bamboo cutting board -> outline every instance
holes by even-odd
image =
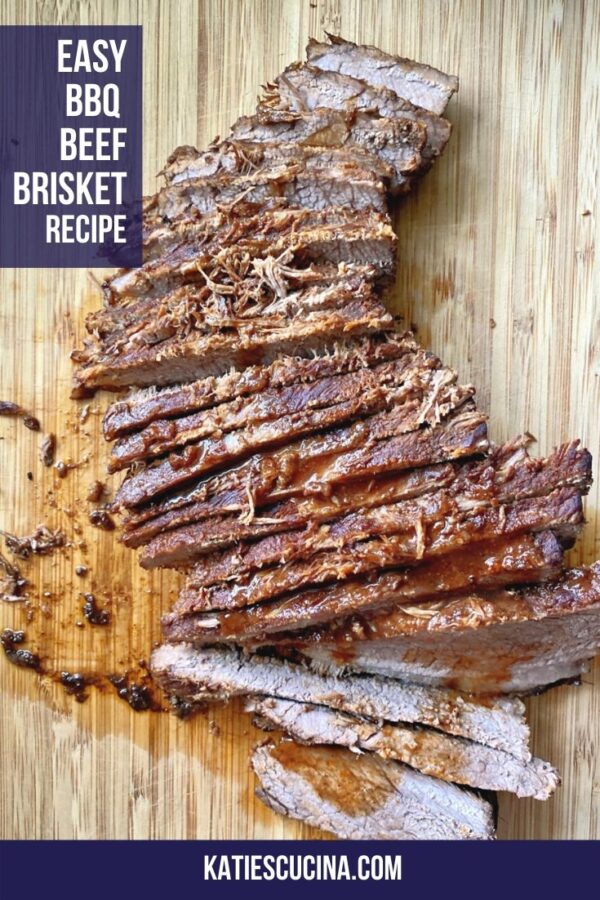
[[[407,0],[364,2],[357,0],[222,0],[46,2],[0,0],[0,24],[142,24],[144,28],[144,191],[153,191],[155,174],[174,147],[184,142],[205,145],[239,116],[252,112],[259,86],[302,54],[307,38],[327,30],[427,62],[460,76],[461,90],[448,112],[456,127],[447,153],[398,211],[399,267],[393,310],[417,327],[421,341],[478,386],[479,405],[491,413],[491,435],[499,441],[527,429],[538,438],[538,453],[578,435],[597,457],[600,446],[600,278],[594,255],[600,217],[598,167],[600,4],[593,1]],[[319,834],[270,812],[254,799],[247,754],[260,736],[234,703],[185,723],[166,715],[135,713],[113,693],[93,692],[81,706],[56,686],[2,661],[0,838],[302,838]],[[92,402],[86,423],[79,420],[81,405],[69,400],[70,350],[81,339],[83,314],[100,304],[85,271],[0,271],[0,396],[29,407],[58,438],[57,459],[81,464],[61,480],[37,460],[38,437],[17,421],[0,418],[0,528],[24,535],[42,521],[64,530],[73,544],[65,552],[24,565],[32,601],[26,628],[53,667],[121,671],[127,660],[148,657],[160,614],[174,598],[176,575],[144,575],[114,536],[87,525],[86,487],[103,473],[106,450],[99,433],[106,395]],[[600,666],[577,688],[562,688],[528,702],[536,752],[560,768],[564,785],[549,803],[501,799],[499,836],[515,838],[600,838]],[[575,563],[600,558],[600,520],[597,485],[587,499],[588,526],[572,557]],[[92,590],[113,615],[110,628],[79,627],[83,592]],[[24,627],[25,609],[2,604],[0,626]],[[90,567],[85,579],[73,574],[77,563]]]

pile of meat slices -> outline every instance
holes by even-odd
[[[266,89],[254,115],[237,121],[227,139],[202,152],[186,146],[173,153],[164,170],[166,185],[144,205],[144,266],[119,272],[105,284],[105,306],[89,317],[87,346],[76,353],[75,397],[101,389],[136,388],[109,408],[103,421],[112,471],[130,469],[116,499],[124,515],[122,541],[140,550],[143,567],[185,567],[188,581],[163,625],[166,643],[153,653],[153,673],[169,695],[192,704],[242,695],[259,724],[290,736],[258,747],[253,759],[263,798],[274,808],[345,837],[486,839],[494,835],[494,807],[484,791],[510,790],[523,797],[548,798],[559,782],[552,766],[531,756],[521,695],[580,676],[600,646],[600,565],[565,571],[562,552],[572,545],[583,523],[582,499],[591,481],[591,456],[574,441],[541,460],[530,457],[526,437],[502,446],[491,446],[473,391],[408,333],[398,334],[381,298],[394,267],[395,239],[387,209],[389,197],[412,188],[443,150],[451,131],[443,113],[458,81],[434,69],[330,36],[328,43],[309,42],[307,63],[293,64]]]

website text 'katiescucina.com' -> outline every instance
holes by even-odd
[[[400,881],[402,877],[402,859],[401,855],[381,854],[363,854],[356,856],[318,854],[208,854],[203,857],[203,872],[205,881]]]

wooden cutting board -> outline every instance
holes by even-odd
[[[347,0],[253,0],[45,2],[0,1],[1,24],[144,24],[145,192],[153,191],[156,173],[172,149],[182,143],[205,145],[241,114],[252,112],[259,86],[302,55],[307,38],[328,30],[430,63],[460,76],[461,88],[448,113],[456,128],[448,152],[398,211],[399,263],[393,310],[418,328],[419,339],[478,386],[480,407],[490,411],[492,436],[498,441],[528,429],[537,437],[539,454],[576,435],[596,454],[600,443],[600,278],[594,257],[598,228],[598,48],[600,40],[600,4],[593,2],[528,2],[412,0],[373,3]],[[45,684],[1,659],[0,838],[301,838],[318,834],[270,812],[254,799],[247,754],[260,737],[235,703],[185,723],[166,715],[135,713],[113,693],[94,692],[81,706],[54,684]],[[0,528],[26,534],[41,521],[65,530],[73,545],[66,552],[25,565],[24,573],[32,582],[29,633],[35,636],[50,666],[119,671],[129,659],[148,656],[160,613],[173,599],[178,579],[169,573],[148,577],[137,566],[134,554],[119,547],[116,537],[87,525],[86,487],[103,473],[106,450],[99,433],[106,395],[92,402],[86,423],[79,421],[81,405],[69,400],[70,350],[81,339],[83,315],[100,303],[85,271],[4,271],[0,273],[0,398],[20,401],[58,436],[58,459],[81,464],[63,480],[37,460],[39,438],[18,421],[0,419]],[[558,689],[529,702],[535,751],[560,767],[564,785],[548,803],[501,799],[499,836],[517,838],[600,838],[600,666],[579,687]],[[600,558],[600,519],[596,486],[587,499],[588,526],[572,557],[575,563]],[[83,592],[91,590],[113,613],[109,628],[79,627]],[[0,626],[23,626],[25,609],[2,604]],[[79,563],[90,566],[87,578],[73,574]]]

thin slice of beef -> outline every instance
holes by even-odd
[[[263,447],[271,447],[283,444],[288,440],[326,428],[364,415],[380,406],[382,402],[381,393],[372,391],[367,396],[355,398],[327,408],[290,415],[272,423],[268,422],[251,429],[248,434],[234,432],[217,439],[208,439],[132,474],[122,485],[117,498],[119,504],[126,507],[139,505],[162,493],[213,470],[231,465]]]
[[[222,507],[227,508],[227,496],[231,495],[233,508],[238,508],[240,501],[240,490],[245,492],[250,516],[255,505],[264,505],[267,498],[272,502],[295,496],[329,496],[335,485],[334,479],[329,480],[329,458],[322,459],[320,467],[323,480],[316,483],[314,476],[319,467],[318,460],[299,466],[298,453],[315,447],[306,439],[293,448],[268,454],[260,454],[231,471],[212,476],[190,488],[187,496],[207,503],[209,515],[211,503],[215,502],[215,513]],[[370,451],[365,450],[365,463],[362,471],[349,468],[346,476],[339,458],[334,474],[339,482],[338,489],[345,482],[359,481],[384,472],[402,472],[415,467],[426,467],[434,484],[436,476],[428,460],[436,461],[466,458],[485,451],[487,447],[487,435],[484,417],[470,410],[451,415],[443,425],[378,441]],[[157,505],[164,511],[172,501],[175,509],[186,495],[184,491],[166,499],[163,504],[152,504],[137,513],[140,517],[157,509]],[[360,435],[360,442],[354,432],[351,437],[351,444],[361,443],[366,435]],[[320,448],[335,446],[335,441],[326,443],[320,440]],[[190,551],[196,556],[195,543],[191,543]],[[177,542],[177,555],[181,545]],[[169,552],[165,545],[161,551]]]
[[[331,354],[308,359],[295,356],[278,357],[269,367],[250,366],[241,371],[234,370],[219,377],[209,377],[193,383],[157,391],[153,388],[137,391],[110,406],[103,419],[103,432],[106,440],[113,440],[145,427],[155,420],[172,418],[193,413],[242,398],[251,398],[263,391],[285,388],[297,384],[310,384],[321,379],[369,368],[383,362],[399,358],[419,348],[411,333],[399,334],[393,333],[345,341],[335,346]]]
[[[518,760],[511,754],[429,729],[397,724],[368,722],[360,718],[322,706],[268,697],[261,699],[249,699],[245,705],[246,711],[254,713],[256,725],[266,730],[279,729],[301,744],[343,746],[357,753],[367,751],[389,760],[397,760],[424,774],[445,781],[485,790],[512,792],[521,798],[530,797],[540,800],[548,799],[560,783],[558,772],[548,762],[535,758],[526,762]]]
[[[130,519],[123,539],[127,546],[136,547],[150,541],[150,545],[144,550],[143,559],[149,562],[158,554],[164,563],[176,559],[179,538],[188,544],[192,535],[198,553],[222,548],[241,540],[255,539],[311,523],[316,524],[329,521],[353,510],[373,508],[390,503],[422,496],[436,489],[445,488],[463,513],[486,502],[509,503],[528,497],[542,496],[560,487],[575,487],[582,493],[586,493],[591,482],[591,455],[576,441],[556,449],[547,459],[531,458],[518,439],[497,449],[486,459],[472,463],[443,464],[407,473],[339,486],[326,497],[295,497],[249,514],[247,493],[241,489],[204,501],[183,503],[152,516]],[[194,525],[193,531],[184,526]]]
[[[163,619],[165,635],[171,640],[189,639],[197,642],[234,641],[238,643],[261,643],[277,632],[314,628],[328,622],[402,605],[444,600],[450,595],[466,591],[495,589],[501,586],[534,583],[558,578],[562,570],[562,549],[553,533],[545,532],[538,535],[524,535],[517,538],[503,538],[462,549],[443,557],[430,560],[411,569],[374,574],[369,578],[350,580],[324,588],[298,591],[281,599],[225,612],[199,612],[197,591],[184,590],[169,613]]]
[[[300,746],[289,740],[258,747],[252,757],[252,766],[261,786],[256,795],[278,813],[295,818],[345,839],[411,840],[416,839],[472,839],[485,840],[494,838],[494,816],[492,806],[478,794],[440,780],[423,775],[400,763],[370,754],[358,755],[344,748],[334,747]]]
[[[306,410],[328,407],[384,386],[397,386],[404,375],[427,364],[429,355],[417,350],[396,360],[377,364],[371,369],[363,368],[351,373],[335,375],[308,383],[296,383],[283,388],[268,388],[250,399],[240,398],[207,410],[178,418],[158,419],[138,433],[119,439],[113,447],[109,470],[116,471],[139,461],[151,459],[211,436],[235,431]]]
[[[261,168],[289,163],[297,167],[316,171],[344,165],[364,167],[385,181],[392,175],[390,164],[381,159],[362,143],[348,141],[356,117],[353,113],[324,109],[316,118],[320,132],[327,131],[324,141],[288,141],[278,133],[275,140],[266,140],[264,134],[257,140],[232,134],[223,141],[216,140],[204,151],[188,146],[179,147],[170,155],[161,173],[165,178],[167,185],[175,185],[197,178],[214,178],[225,174],[234,175],[256,174]],[[386,143],[394,141],[400,145],[396,152],[401,154],[407,170],[414,171],[420,163],[420,151],[426,140],[425,126],[406,118],[403,131],[398,127],[401,123],[391,120],[386,123],[383,116],[374,121],[364,114],[361,127],[365,129],[371,120],[373,134],[379,133],[379,141],[372,140],[366,143]],[[293,110],[273,110],[267,121],[291,122],[299,117]],[[255,117],[256,122],[260,121],[261,113]]]
[[[105,309],[86,323],[93,338],[84,340],[84,349],[73,357],[83,365],[116,356],[174,341],[185,341],[191,338],[238,335],[241,343],[263,332],[267,334],[288,328],[294,320],[316,320],[330,313],[343,313],[351,295],[356,299],[370,296],[369,282],[361,275],[354,273],[343,280],[328,286],[317,285],[289,293],[286,297],[274,298],[265,292],[254,292],[254,281],[241,280],[237,287],[219,286],[212,290],[206,286],[186,285],[160,298],[150,298],[145,302]]]
[[[313,669],[280,659],[244,654],[228,648],[196,648],[188,644],[163,644],[152,652],[151,673],[165,692],[193,704],[226,700],[239,696],[268,696],[326,706],[371,720],[420,724],[502,750],[522,761],[530,760],[529,730],[524,717],[524,705],[516,698],[490,696],[481,700],[443,688],[431,688],[380,677],[365,675],[338,677],[318,673]]]
[[[475,693],[524,693],[536,691],[562,681],[578,679],[589,667],[589,662],[600,649],[600,562],[591,566],[568,570],[559,582],[511,591],[506,590],[468,595],[449,602],[419,605],[418,611],[400,608],[354,621],[339,628],[325,629],[313,636],[297,636],[288,643],[298,648],[319,667],[332,671],[343,670],[360,671],[400,678],[427,685],[444,686]]]
[[[458,89],[459,84],[456,76],[448,75],[430,66],[388,54],[375,47],[355,44],[333,35],[328,35],[329,43],[321,43],[311,38],[307,46],[307,59],[310,64],[324,70],[332,71],[358,78],[371,85],[383,87],[393,91],[399,96],[438,115],[443,114],[449,100]]]
[[[188,147],[178,149],[171,155],[163,172],[169,183],[176,184],[206,175],[211,169],[216,173],[237,171],[241,166],[248,166],[248,157],[262,156],[281,154],[281,147],[295,146],[314,153],[317,147],[322,158],[327,159],[322,148],[342,148],[358,163],[368,167],[369,156],[373,172],[395,193],[409,189],[412,175],[423,168],[422,155],[427,135],[426,128],[418,121],[407,118],[386,118],[370,112],[344,111],[319,109],[309,114],[260,107],[256,116],[239,119],[233,127],[231,138],[222,143],[211,145],[207,151],[201,152]]]
[[[155,249],[146,263],[138,269],[120,271],[104,284],[108,302],[115,303],[125,297],[140,296],[160,296],[180,285],[190,283],[205,283],[207,275],[212,279],[216,272],[232,270],[242,264],[246,266],[255,258],[278,257],[290,253],[298,266],[314,261],[375,266],[379,275],[389,275],[394,269],[394,248],[396,237],[388,217],[369,210],[358,212],[351,209],[331,208],[324,213],[300,209],[268,209],[252,216],[243,216],[232,211],[209,217],[206,221],[160,226],[146,241]]]
[[[314,312],[337,308],[344,291],[360,292],[363,285],[372,284],[376,277],[375,269],[371,266],[315,264],[301,268],[289,265],[291,253],[275,259],[239,260],[236,268],[215,270],[203,281],[181,286],[160,296],[128,297],[118,304],[108,304],[86,317],[86,329],[106,351],[114,345],[124,346],[132,340],[142,343],[155,343],[173,336],[186,337],[191,330],[206,333],[229,330],[283,326],[292,318]]]
[[[160,553],[164,562],[178,552],[178,534],[189,533],[185,526],[194,526],[194,541],[199,553],[223,548],[242,539],[254,539],[305,525],[310,521],[317,523],[328,521],[354,509],[376,507],[380,505],[423,495],[450,483],[455,475],[451,464],[440,464],[394,475],[334,487],[328,496],[293,497],[258,511],[249,506],[248,494],[242,487],[217,494],[209,499],[184,501],[185,494],[179,494],[179,504],[173,496],[166,501],[152,504],[130,513],[125,520],[125,529],[122,540],[128,547],[137,547],[149,543],[143,554],[148,561]]]
[[[197,592],[198,609],[225,609],[248,605],[306,586],[344,579],[378,569],[415,564],[420,560],[450,553],[466,545],[532,531],[555,530],[565,544],[570,544],[583,523],[581,495],[576,488],[561,488],[545,496],[520,500],[510,506],[488,506],[461,516],[452,511],[443,492],[417,500],[404,502],[344,516],[330,524],[277,534],[230,550],[201,557],[194,565],[184,592]]]
[[[372,170],[380,166],[379,158],[374,159],[370,171],[352,161],[352,154],[346,149],[337,150],[326,148],[326,164],[322,167],[307,165],[302,148],[296,146],[296,156],[285,158],[284,154],[262,162],[257,170],[251,174],[233,175],[227,172],[208,177],[194,178],[168,186],[156,195],[154,202],[149,208],[149,216],[155,216],[158,222],[180,220],[210,214],[220,207],[233,205],[240,200],[253,203],[265,203],[271,198],[284,199],[290,206],[312,210],[326,210],[332,207],[347,207],[358,211],[372,209],[384,213],[387,208],[386,186]]]
[[[464,405],[472,395],[472,388],[453,384],[455,376],[450,370],[433,373],[428,369],[414,374],[414,380],[410,381],[400,373],[397,384],[376,386],[362,395],[328,408],[283,416],[278,420],[246,429],[243,434],[225,434],[218,440],[208,439],[185,449],[134,474],[124,482],[118,493],[117,502],[124,507],[137,506],[168,490],[184,484],[213,469],[227,465],[262,448],[286,443],[284,452],[293,453],[295,448],[294,439],[316,431],[322,431],[348,421],[359,420],[347,428],[338,443],[339,428],[315,439],[313,449],[325,454],[328,448],[343,449],[343,440],[356,440],[362,430],[362,437],[371,441],[394,435],[410,433],[438,417],[438,409],[448,411]],[[410,447],[418,454],[421,439],[415,437]],[[360,473],[360,469],[353,469],[350,474]],[[341,461],[337,469],[344,469]]]
[[[370,85],[358,78],[332,71],[325,71],[311,65],[296,63],[286,68],[276,80],[273,87],[269,86],[264,99],[257,109],[258,121],[269,121],[269,111],[275,124],[292,120],[287,110],[307,118],[309,114],[318,115],[325,108],[347,115],[352,112],[363,124],[363,116],[367,117],[364,121],[363,128],[372,127],[373,116],[377,116],[384,121],[397,121],[402,129],[406,128],[405,123],[410,122],[426,131],[425,142],[421,149],[421,172],[443,152],[451,134],[451,125],[449,121],[400,97],[394,92],[383,87]],[[254,132],[250,130],[252,119],[241,119],[233,126],[232,135],[243,138]],[[412,134],[412,127],[406,134]]]
[[[192,330],[184,337],[177,334],[157,340],[152,336],[149,342],[134,340],[124,347],[116,346],[106,353],[94,346],[77,357],[81,364],[75,375],[72,396],[82,396],[97,389],[116,390],[133,385],[168,385],[226,373],[231,367],[244,367],[247,363],[267,365],[279,356],[296,353],[308,355],[317,350],[324,351],[346,335],[353,337],[389,330],[392,325],[392,318],[379,301],[369,296],[361,298],[360,293],[338,308],[313,312],[294,320],[272,323],[253,323],[234,329],[215,330],[208,334]]]
[[[249,241],[255,236],[270,232],[274,240],[288,227],[320,227],[324,222],[324,213],[292,209],[281,199],[272,199],[260,205],[241,201],[233,207],[218,210],[206,216],[196,216],[193,221],[173,222],[159,222],[154,214],[143,221],[142,236],[143,259],[145,264],[159,261],[164,257],[169,257],[176,251],[190,254],[195,243],[202,245],[211,244],[216,255],[224,247],[230,247],[240,241]],[[124,293],[118,285],[130,270],[122,270],[105,283],[109,288],[116,281],[118,290],[106,293],[111,303],[120,294],[118,302],[123,302]],[[347,223],[348,216],[337,210],[333,215],[333,221],[337,224]],[[142,294],[156,293],[150,280]],[[351,216],[356,218],[357,214],[351,211]]]

